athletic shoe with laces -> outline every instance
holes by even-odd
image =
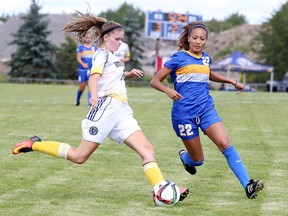
[[[24,153],[28,152],[33,151],[32,148],[33,143],[36,142],[41,142],[41,139],[39,137],[35,136],[34,136],[29,139],[23,142],[18,143],[13,149],[12,152],[14,154]]]
[[[247,197],[250,199],[255,199],[257,195],[258,192],[264,188],[264,184],[261,180],[257,180],[255,181],[252,179],[251,179],[246,186],[246,189],[245,189]]]
[[[185,163],[182,159],[181,155],[187,152],[186,150],[182,149],[179,151],[179,156],[182,163],[186,171],[192,175],[195,175],[197,171],[196,167],[194,166],[193,166],[186,164]]]
[[[181,188],[180,191],[180,197],[179,201],[182,201],[188,196],[189,192],[189,188]]]

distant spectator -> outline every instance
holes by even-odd
[[[156,39],[155,48],[156,56],[160,55],[159,54],[160,48],[160,39],[158,38]]]
[[[226,90],[225,85],[226,84],[222,83],[219,89],[219,91],[225,91]]]

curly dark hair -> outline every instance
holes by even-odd
[[[183,26],[183,32],[181,33],[177,43],[178,49],[179,50],[189,50],[189,45],[188,38],[192,30],[192,29],[197,28],[199,27],[204,29],[205,30],[207,34],[207,39],[208,37],[208,29],[206,25],[201,21],[197,21],[199,22],[193,22],[186,24],[188,25]]]

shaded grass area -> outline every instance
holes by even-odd
[[[288,133],[288,93],[244,93],[237,95],[233,92],[210,92],[215,100],[215,105],[228,131],[231,141],[241,156],[249,172],[251,178],[262,179],[266,186],[256,200],[247,199],[244,190],[229,168],[224,158],[213,143],[201,134],[205,159],[203,166],[199,167],[197,175],[191,176],[183,168],[178,157],[178,150],[184,147],[172,130],[170,119],[171,102],[164,94],[150,88],[128,88],[128,93],[135,117],[145,133],[154,146],[158,163],[165,178],[173,181],[180,186],[188,186],[192,191],[185,201],[170,208],[154,206],[151,197],[152,187],[144,176],[139,156],[130,149],[107,139],[85,164],[77,165],[67,161],[35,152],[17,155],[12,155],[11,150],[16,143],[37,134],[44,140],[52,140],[65,142],[77,147],[81,139],[81,122],[88,112],[86,92],[84,93],[80,107],[74,107],[74,101],[76,96],[77,86],[55,85],[38,85],[0,84],[0,131],[1,135],[0,142],[1,161],[0,176],[0,215],[117,215],[122,216],[147,215],[151,216],[182,215],[256,215],[288,215],[287,205],[288,201],[288,147],[287,143]]]

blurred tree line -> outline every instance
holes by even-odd
[[[261,31],[258,38],[262,41],[263,45],[260,51],[261,56],[265,59],[267,64],[274,66],[275,75],[275,79],[282,80],[286,71],[288,71],[288,2],[284,3],[280,9],[274,13],[272,17],[265,23],[262,26]]]
[[[106,18],[108,20],[112,20],[119,23],[124,27],[125,31],[125,37],[124,41],[129,45],[130,51],[130,61],[125,64],[125,69],[130,70],[134,68],[142,68],[141,60],[143,57],[142,53],[144,52],[143,48],[143,43],[140,39],[141,35],[140,31],[144,28],[145,22],[145,14],[144,12],[134,8],[133,6],[126,3],[124,3],[115,11],[109,10],[106,12],[101,12],[98,16]]]
[[[219,33],[219,32],[227,30],[239,25],[241,25],[245,23],[247,23],[246,17],[242,15],[238,14],[240,13],[236,13],[234,14],[233,14],[228,17],[223,21],[218,21],[215,19],[213,19],[209,21],[205,22],[210,32]]]
[[[35,2],[35,0],[32,0],[32,5],[30,6],[30,10],[27,16],[23,16],[24,23],[19,29],[17,33],[13,34],[14,39],[11,44],[17,44],[17,48],[16,52],[12,54],[12,59],[10,64],[11,68],[11,72],[10,73],[11,77],[18,77],[41,78],[57,78],[58,71],[55,63],[56,63],[54,54],[56,49],[47,39],[47,37],[50,33],[47,29],[48,21],[43,21],[44,16],[39,13],[40,8]]]
[[[4,14],[3,13],[0,17],[0,21],[4,22],[13,17],[15,15],[12,16]]]
[[[21,17],[25,22],[20,28],[17,33],[13,35],[14,39],[12,43],[17,45],[17,50],[12,55],[10,77],[45,78],[72,79],[77,79],[77,65],[75,52],[77,44],[72,36],[66,36],[66,40],[59,47],[55,47],[47,41],[47,36],[51,33],[47,30],[48,26],[48,22],[43,20],[44,15],[39,14],[41,7],[37,4],[36,0],[31,0],[30,8],[27,14]],[[261,29],[258,39],[263,45],[260,51],[261,59],[264,59],[264,64],[274,65],[276,78],[281,79],[288,68],[288,63],[287,59],[288,51],[288,3],[285,3],[267,22],[262,24]],[[141,68],[141,62],[144,45],[141,39],[145,23],[145,13],[139,9],[134,8],[132,4],[123,3],[117,10],[108,10],[97,15],[110,20],[114,20],[124,26],[125,30],[125,37],[124,41],[129,44],[131,55],[131,60],[126,66],[128,70],[134,68]],[[218,33],[239,25],[247,23],[246,17],[237,13],[231,15],[221,22],[214,19],[205,22],[208,27],[210,32]],[[2,21],[9,17],[2,15]],[[263,82],[260,77],[259,82]]]

